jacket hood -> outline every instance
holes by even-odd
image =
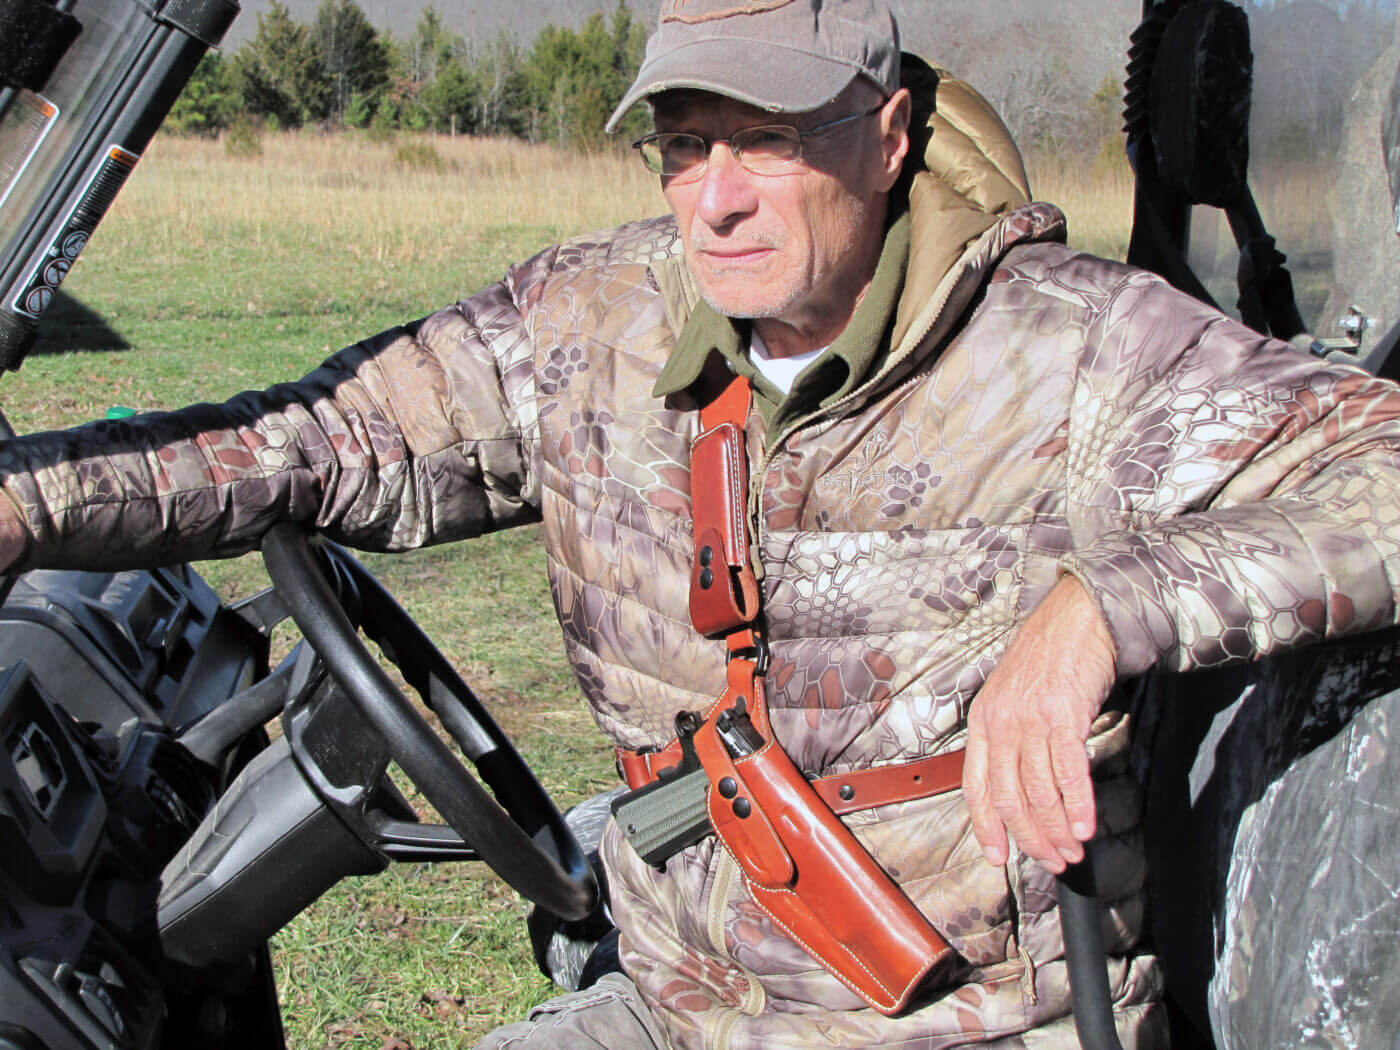
[[[892,345],[900,348],[911,331],[921,328],[931,298],[967,252],[1000,217],[1030,201],[1031,196],[1023,161],[1008,129],[987,100],[966,83],[906,52],[903,57],[903,84],[913,95],[910,151],[901,185],[908,197],[911,219],[911,245],[904,292],[897,308]]]

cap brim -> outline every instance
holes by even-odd
[[[659,59],[644,63],[635,82],[611,115],[604,129],[613,133],[629,110],[647,97],[667,90],[688,89],[714,93],[772,112],[805,112],[819,108],[834,99],[862,70],[854,64],[813,55],[777,45],[748,39],[705,39],[673,49]],[[736,69],[734,53],[736,46],[743,45],[750,59]]]

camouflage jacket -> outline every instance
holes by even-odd
[[[752,419],[753,509],[773,663],[768,677],[774,730],[799,767],[829,775],[961,747],[968,707],[1018,624],[1065,571],[1081,579],[1106,615],[1125,675],[1211,665],[1394,620],[1400,535],[1400,392],[1356,370],[1311,359],[1196,304],[1149,275],[1065,248],[1061,214],[1027,199],[1019,158],[997,119],[973,93],[945,79],[910,191],[911,253],[890,356],[847,398],[787,428],[766,452],[761,420]],[[97,567],[243,552],[277,519],[299,518],[361,548],[404,549],[540,519],[566,648],[587,701],[607,738],[626,747],[665,744],[677,709],[703,707],[722,687],[723,646],[697,636],[686,616],[691,540],[688,446],[698,422],[687,394],[659,401],[650,391],[695,300],[672,222],[655,219],[548,249],[475,297],[340,352],[304,380],[210,406],[20,439],[0,448],[0,479],[34,534],[28,564]],[[611,830],[604,844],[625,965],[678,1047],[1075,1046],[1052,879],[1020,855],[996,869],[980,858],[959,793],[851,815],[850,826],[966,961],[961,974],[898,1019],[880,1016],[809,959],[749,902],[734,862],[708,839],[654,872]],[[1112,988],[1126,1046],[1163,1046],[1158,967],[1140,945],[1143,871],[1136,789],[1125,771],[1125,719],[1102,715],[1093,739]]]

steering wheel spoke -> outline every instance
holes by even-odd
[[[295,622],[357,714],[382,741],[385,752],[443,816],[450,828],[413,823],[390,814],[367,811],[357,824],[368,845],[385,856],[406,859],[482,859],[522,895],[567,919],[580,919],[594,909],[598,889],[591,868],[558,811],[514,747],[449,662],[371,574],[341,547],[322,541],[314,548],[302,526],[287,523],[273,528],[264,539],[263,556],[270,576]],[[393,662],[495,793],[488,793],[392,681],[361,640],[346,611]],[[329,789],[344,804],[352,788],[311,775],[319,790]],[[371,767],[358,767],[362,800],[379,775],[366,779]],[[299,758],[316,760],[316,747],[309,747]]]
[[[368,815],[375,848],[393,860],[412,862],[437,861],[467,861],[483,859],[454,829],[444,825],[394,819],[382,813],[372,813]]]

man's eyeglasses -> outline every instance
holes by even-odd
[[[711,149],[715,143],[725,142],[733,155],[746,170],[759,175],[780,175],[794,171],[801,159],[804,140],[826,132],[838,126],[874,115],[884,107],[884,102],[866,111],[846,116],[803,130],[785,125],[766,125],[743,128],[724,138],[709,139],[690,133],[656,132],[643,137],[632,144],[639,152],[647,168],[654,173],[669,177],[699,178],[705,170]]]

